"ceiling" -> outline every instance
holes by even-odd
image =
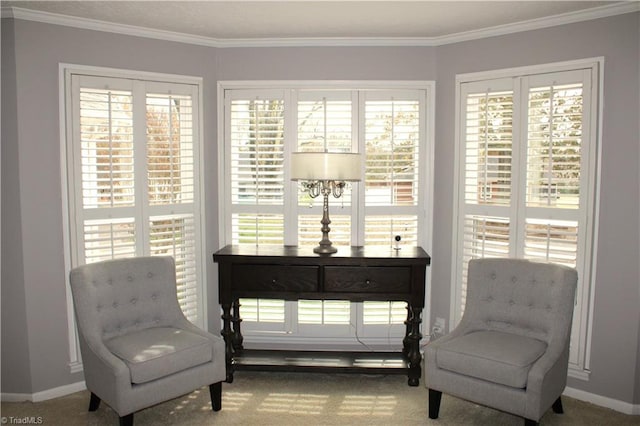
[[[120,29],[143,28],[157,33],[164,32],[220,42],[244,40],[288,40],[383,39],[446,40],[453,37],[493,31],[511,32],[530,28],[577,21],[614,13],[607,11],[637,3],[606,1],[369,1],[362,0],[350,1],[264,1],[49,1],[2,1],[3,10],[12,6],[13,17],[34,16],[32,11],[47,12],[37,14],[42,19],[60,20],[62,15],[80,18],[82,25],[98,24],[90,19],[119,25]],[[74,26],[65,16],[64,24]]]

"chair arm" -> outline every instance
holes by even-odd
[[[566,383],[568,359],[568,345],[563,346],[559,345],[555,345],[549,347],[543,356],[534,363],[529,372],[527,384],[527,391],[540,392],[545,392],[551,386],[558,388],[563,388]]]
[[[88,389],[107,402],[116,412],[120,406],[118,399],[122,394],[122,389],[126,389],[131,387],[131,379],[129,369],[123,361],[112,353],[104,344],[101,340],[92,339],[88,341],[84,336],[80,335],[80,342],[83,365],[84,376]]]

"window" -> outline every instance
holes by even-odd
[[[144,80],[137,76],[105,76],[95,71],[65,69],[65,83],[66,125],[68,137],[65,143],[67,174],[65,184],[68,198],[70,267],[110,259],[144,255],[170,255],[175,259],[179,302],[187,318],[200,326],[204,326],[203,271],[201,241],[202,229],[200,203],[199,106],[200,86],[198,81],[177,82]]]
[[[358,87],[357,83],[332,84],[284,83],[221,83],[220,92],[224,101],[222,120],[225,124],[219,157],[221,162],[221,192],[225,198],[220,214],[224,220],[221,229],[221,244],[287,245],[316,246],[320,238],[320,220],[322,216],[322,203],[309,197],[302,187],[289,179],[288,163],[292,152],[364,152],[361,166],[364,173],[364,181],[348,184],[342,197],[330,200],[331,240],[337,246],[362,245],[393,246],[395,234],[402,237],[401,245],[429,247],[430,229],[425,220],[431,194],[427,178],[431,172],[430,140],[427,136],[432,88],[430,84],[377,84],[373,87]],[[249,342],[267,342],[262,336],[302,345],[324,339],[323,343],[386,344],[404,333],[407,312],[405,302],[368,302],[357,304],[346,301],[326,301],[304,300],[294,303],[275,300],[242,299],[243,333]]]
[[[454,243],[455,275],[454,320],[459,321],[465,306],[468,260],[486,257],[518,257],[564,264],[578,269],[580,279],[574,318],[570,362],[575,371],[587,371],[586,354],[593,232],[595,207],[596,157],[596,142],[598,63],[561,66],[518,72],[505,78],[487,79],[472,75],[458,77],[458,112],[459,134],[457,150],[458,177],[457,192],[457,231]]]

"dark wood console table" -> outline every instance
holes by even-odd
[[[336,254],[329,255],[314,254],[312,248],[289,246],[262,247],[229,245],[214,253],[213,258],[219,265],[219,298],[223,313],[223,328],[221,332],[226,345],[227,382],[232,382],[234,370],[377,372],[407,374],[409,386],[418,386],[421,373],[419,344],[422,337],[419,327],[424,306],[426,266],[430,265],[430,257],[421,247],[404,247],[399,250],[388,248],[341,247]],[[239,298],[269,298],[291,300],[308,299],[364,301],[405,301],[409,304],[402,353],[375,352],[261,351],[243,349]]]

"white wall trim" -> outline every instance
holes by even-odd
[[[40,402],[52,399],[66,396],[70,394],[86,390],[86,385],[84,381],[82,381],[38,392],[32,394],[24,393],[2,393],[0,396],[1,402],[22,402],[26,401],[33,402]]]
[[[94,66],[65,63],[58,63],[59,105],[60,140],[59,144],[61,175],[61,183],[63,223],[63,239],[65,275],[65,282],[69,359],[69,372],[73,374],[83,371],[80,349],[68,272],[70,271],[74,263],[74,253],[72,249],[72,217],[73,211],[69,207],[70,200],[69,175],[70,153],[68,149],[72,134],[69,99],[71,99],[71,75],[78,74],[127,79],[142,79],[146,81],[191,85],[197,87],[198,105],[199,112],[198,119],[199,136],[197,148],[200,162],[196,178],[199,183],[199,197],[197,209],[201,217],[200,229],[202,235],[206,235],[205,225],[204,186],[205,179],[204,168],[204,127],[203,102],[204,94],[203,77]],[[206,238],[200,237],[201,260],[200,273],[202,282],[199,289],[198,311],[199,327],[206,329],[208,324],[207,299],[207,263]]]
[[[640,2],[619,2],[575,12],[571,12],[535,19],[436,37],[347,37],[291,38],[221,39],[114,23],[16,7],[5,7],[1,9],[3,18],[11,18],[112,33],[221,48],[254,47],[310,47],[383,46],[409,46],[418,47],[437,46],[551,27],[640,11]]]
[[[603,73],[604,57],[595,57],[574,60],[470,73],[458,74],[455,78],[455,137],[454,154],[455,158],[454,171],[454,193],[453,217],[456,222],[452,235],[452,276],[454,284],[451,289],[450,310],[450,328],[459,321],[459,292],[458,279],[459,275],[457,259],[459,255],[458,238],[458,220],[460,209],[458,196],[460,191],[462,165],[460,138],[462,137],[460,125],[461,117],[461,84],[487,80],[519,77],[583,69],[590,69],[594,74],[592,84],[597,84],[598,91],[593,98],[591,107],[596,117],[592,122],[589,131],[593,140],[591,144],[592,168],[596,178],[589,184],[593,191],[593,213],[586,221],[587,234],[586,240],[592,242],[587,257],[590,266],[584,266],[589,275],[585,278],[586,286],[582,301],[583,314],[580,324],[580,340],[585,342],[579,345],[579,364],[571,367],[568,376],[588,382],[592,341],[593,315],[596,281],[597,250],[599,214],[600,185],[602,144],[603,102],[604,87]]]
[[[598,406],[608,408],[618,412],[630,415],[640,415],[640,404],[634,404],[599,395],[576,389],[568,387],[566,387],[562,395],[582,401],[591,403]]]

